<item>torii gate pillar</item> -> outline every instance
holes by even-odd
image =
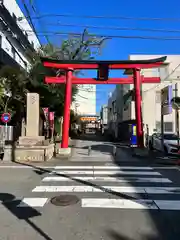
[[[138,141],[137,144],[140,147],[144,146],[143,145],[143,127],[142,122],[141,105],[141,82],[140,69],[134,69],[133,72],[134,81],[135,97],[135,113],[136,121],[137,137],[138,135],[137,140]]]
[[[62,141],[61,147],[64,148],[68,148],[69,144],[69,134],[70,116],[71,99],[72,97],[72,83],[73,69],[68,69],[66,72],[66,81],[65,88],[64,105],[64,109],[63,124]]]

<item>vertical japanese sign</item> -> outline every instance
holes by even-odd
[[[54,112],[49,112],[50,128],[53,129],[54,129]]]
[[[49,118],[51,133],[51,139],[53,142],[54,130],[54,112],[50,112],[49,114]]]
[[[47,138],[49,135],[49,109],[47,108],[42,108],[44,113],[45,118],[44,127],[45,128],[47,133]]]

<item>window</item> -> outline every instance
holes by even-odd
[[[2,45],[2,36],[0,34],[0,48]]]
[[[27,69],[27,62],[24,61],[25,68]]]
[[[32,41],[31,40],[31,44],[34,49],[34,42]]]
[[[17,18],[15,14],[13,13],[12,12],[12,16],[15,21],[17,21]]]
[[[171,122],[164,122],[164,132],[173,132],[173,123]],[[157,132],[160,132],[161,130],[161,122],[157,121],[156,122],[156,128]]]
[[[112,104],[112,108],[113,114],[116,113],[116,101],[113,101]]]
[[[15,54],[16,52],[14,47],[12,45],[12,51],[11,49],[13,57],[15,60]]]
[[[164,131],[167,132],[172,132],[173,130],[173,123],[171,122],[164,122]]]
[[[156,91],[156,103],[161,103],[161,92],[160,91]]]
[[[161,81],[166,80],[167,80],[167,79],[169,75],[169,66],[164,66],[159,68],[159,73],[161,80]]]
[[[161,122],[156,121],[156,128],[157,132],[160,132],[161,130]]]

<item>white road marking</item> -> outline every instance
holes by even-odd
[[[18,207],[29,207],[27,206],[32,207],[42,207],[47,203],[48,199],[49,198],[23,198],[21,202]]]
[[[103,174],[111,175],[115,174],[128,175],[162,175],[158,172],[144,171],[94,171],[94,176],[95,174],[100,175],[105,175]]]
[[[130,209],[152,209],[156,210],[158,209],[155,203],[151,200],[143,200],[145,199],[137,200],[133,200],[115,199],[107,199],[101,198],[103,199],[87,198],[83,198],[81,201],[81,206],[84,208],[111,208]]]
[[[80,171],[82,170],[78,171],[70,171],[66,170],[68,171],[52,171],[51,174],[69,174],[67,175],[74,174],[95,175],[95,174],[100,175],[112,175],[116,174],[127,175],[162,175],[158,172],[144,171],[95,171],[97,170],[93,171]]]
[[[93,169],[93,166],[56,166],[55,169]]]
[[[178,169],[178,167],[174,166],[171,166],[167,167],[153,167],[153,169],[166,169],[167,170]]]
[[[180,201],[178,200],[154,200],[154,201],[159,208],[159,209],[164,210],[180,210]]]
[[[109,170],[107,169],[122,170],[153,170],[153,168],[151,167],[143,167],[129,166],[94,166],[94,169],[98,169],[98,170],[102,169],[106,169]]]
[[[128,166],[104,166],[106,165],[102,166],[88,166],[84,165],[86,166],[56,166],[55,169],[98,169],[98,170],[102,169],[106,169],[121,170],[131,170],[129,169],[134,170],[153,170],[153,168],[151,167],[144,167]]]
[[[51,176],[53,177],[46,177],[41,180],[44,182],[48,182],[55,181],[59,182],[60,181],[74,181],[78,180],[87,181],[104,181],[124,183],[133,182],[137,182],[142,183],[140,182],[161,183],[172,183],[172,181],[166,178],[145,178],[147,177],[142,178],[130,177],[126,179],[124,178],[121,179],[113,177],[94,176],[94,177],[89,176],[77,177],[73,177],[72,179],[65,177],[55,176]]]
[[[180,201],[178,200],[148,200],[142,199],[138,200],[134,200],[114,199],[107,199],[101,198],[103,199],[87,198],[83,198],[81,201],[81,206],[84,208],[110,208],[129,209],[148,209],[155,210],[159,209],[164,210],[180,210]]]
[[[112,191],[120,193],[138,193],[157,194],[180,194],[180,188],[168,187],[134,187],[130,186],[125,187],[119,186],[100,186],[99,188],[97,187],[89,186],[85,186],[81,185],[83,186],[38,186],[33,189],[32,192],[109,192],[107,191],[111,192]]]
[[[93,169],[92,171],[90,170],[91,171],[86,170],[88,171],[84,170],[84,171],[81,170],[77,171],[79,170],[75,171],[77,170],[73,171],[74,170],[70,171],[66,170],[68,171],[52,171],[51,174],[69,174],[67,175],[74,174],[83,174],[81,175],[85,174],[89,175],[93,175]]]

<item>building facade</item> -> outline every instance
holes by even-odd
[[[106,105],[102,105],[100,112],[100,125],[102,134],[107,133],[108,125],[108,106]]]
[[[155,131],[160,132],[161,128],[161,90],[168,86],[172,86],[172,97],[176,96],[175,95],[175,84],[177,84],[178,88],[177,92],[177,96],[180,96],[180,55],[167,55],[167,59],[164,66],[160,68],[150,69],[146,69],[141,72],[146,77],[156,77],[156,76],[161,78],[161,84],[142,84],[142,111],[143,123],[148,125],[149,129],[149,133],[151,134]],[[176,121],[175,112],[172,108],[172,112],[164,116],[164,132],[176,132]],[[130,55],[130,59],[148,59],[157,58],[161,55]],[[131,118],[135,120],[135,111],[134,106],[131,106]],[[130,86],[132,88],[134,87]]]
[[[25,17],[23,13],[15,0],[1,0],[0,3],[0,68],[4,65],[8,65],[16,67],[16,66],[20,66],[25,69],[27,69],[30,61],[32,57],[32,54],[40,45],[39,41]]]
[[[142,84],[142,114],[143,122],[144,126],[148,126],[149,132],[150,135],[157,131],[157,132],[161,132],[161,98],[162,98],[161,94],[162,90],[168,86],[171,86],[172,90],[171,97],[175,97],[175,84],[177,84],[177,96],[180,96],[180,55],[167,55],[167,59],[165,63],[162,67],[153,69],[145,69],[140,72],[146,77],[160,77],[162,81],[158,84]],[[129,85],[120,85],[116,86],[116,101],[116,113],[111,112],[111,106],[107,107],[112,116],[108,120],[109,124],[113,118],[116,119],[116,129],[110,126],[109,132],[113,135],[118,136],[118,139],[127,139],[130,137],[123,132],[128,133],[128,127],[129,123],[135,122],[135,103],[133,97],[128,97],[130,92],[133,90],[134,86],[133,84]],[[164,116],[164,131],[176,133],[176,120],[175,111],[173,110]],[[162,55],[130,55],[129,58],[131,60],[136,60],[151,59],[155,58],[162,57]],[[125,70],[125,75],[127,72]],[[116,133],[112,132],[116,131]],[[129,75],[132,73],[127,74]]]
[[[75,97],[75,101],[72,104],[71,109],[77,114],[81,116],[86,115],[92,115],[92,116],[96,115],[96,85],[78,85],[78,92]]]

